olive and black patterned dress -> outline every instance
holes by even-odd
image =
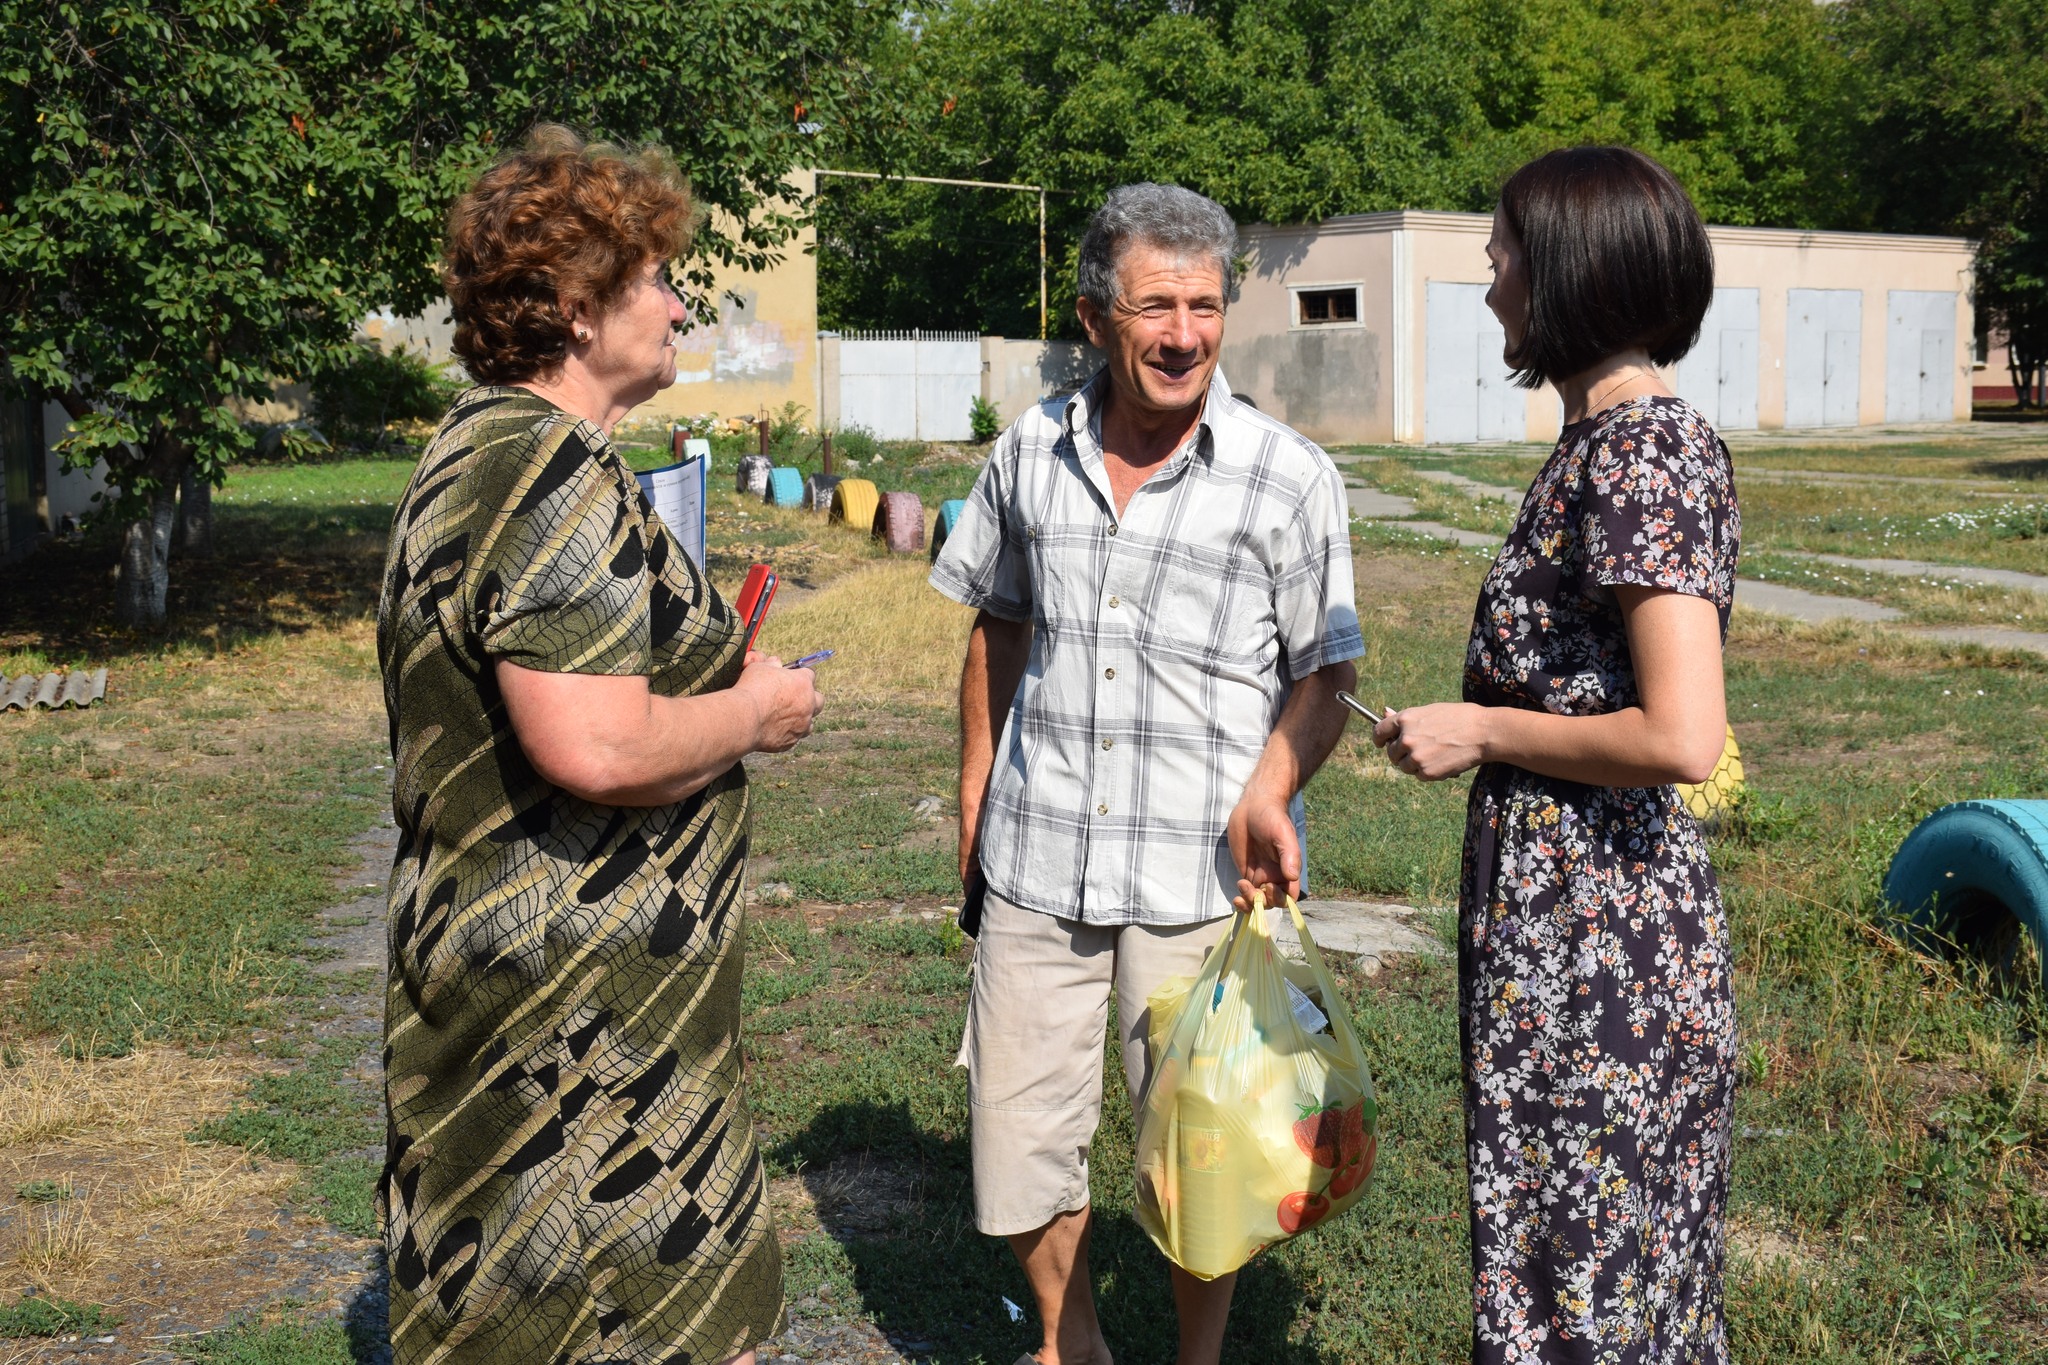
[[[733,615],[650,509],[601,431],[522,389],[481,387],[459,396],[422,458],[395,518],[377,634],[397,776],[393,802],[400,835],[390,887],[390,960],[385,1053],[389,1138],[380,1196],[391,1275],[390,1325],[397,1361],[524,1365],[585,1361],[714,1365],[779,1330],[782,1301],[779,1255],[742,1084],[740,1017],[747,792],[739,765],[684,802],[655,808],[605,808],[568,795],[536,774],[509,725],[492,667],[498,658],[541,671],[648,676],[657,695],[686,696],[732,685],[743,654]]]
[[[1722,1285],[1736,1041],[1729,929],[1702,834],[1671,786],[1611,789],[1552,779],[1507,765],[1485,765],[1471,786],[1460,909],[1460,987],[1474,1274],[1475,1360],[1483,1365],[1726,1365]],[[1468,651],[1465,700],[1580,717],[1638,705],[1637,677],[1613,587],[1627,583],[1697,596],[1716,605],[1725,636],[1741,532],[1728,451],[1709,425],[1682,400],[1646,397],[1569,425],[1535,481],[1481,590]]]

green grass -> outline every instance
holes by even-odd
[[[105,1333],[123,1321],[119,1314],[100,1306],[75,1303],[61,1298],[33,1296],[0,1308],[0,1338],[45,1338],[73,1335],[86,1336]]]
[[[1915,956],[1886,936],[1879,888],[1888,855],[1921,814],[1962,796],[2048,795],[2048,665],[2004,664],[1868,631],[1753,627],[1738,633],[1728,656],[1731,709],[1752,775],[1751,801],[1715,845],[1736,938],[1743,1042],[1728,1292],[1738,1359],[1832,1362],[2044,1359],[2037,1271],[2048,1245],[2048,1121],[2040,1004],[2009,999],[1969,964]],[[806,1235],[789,1252],[792,1294],[867,1313],[885,1328],[931,1343],[934,1361],[1007,1362],[1035,1338],[998,1312],[992,1295],[1026,1296],[1005,1248],[972,1232],[964,1077],[950,1067],[965,1001],[964,954],[948,953],[936,925],[863,911],[827,923],[756,909],[746,997],[756,1113],[778,1172],[832,1172],[835,1160],[876,1159],[915,1177],[919,1204],[878,1230]],[[1387,1107],[1381,1167],[1360,1213],[1267,1253],[1246,1270],[1225,1358],[1295,1361],[1459,1361],[1467,1350],[1465,1206],[1454,966],[1442,956],[1343,981]],[[1389,779],[1354,738],[1310,786],[1310,867],[1319,889],[1444,903],[1455,896],[1464,786]],[[1355,548],[1367,644],[1361,689],[1399,704],[1455,696],[1471,599],[1486,557],[1404,542],[1397,528],[1367,528]],[[1112,1065],[1094,1171],[1096,1289],[1120,1361],[1169,1360],[1164,1266],[1131,1219],[1131,1119]],[[761,796],[764,825],[844,781],[824,766],[776,770],[791,785]],[[894,791],[897,809],[922,784],[906,778]]]
[[[269,1319],[241,1323],[207,1335],[175,1342],[174,1351],[180,1358],[204,1365],[354,1365],[361,1357],[347,1327],[332,1320]]]
[[[1956,442],[1949,469],[1997,470],[2011,476],[2003,482],[1974,485],[1985,497],[1960,488],[1904,483],[1840,484],[1741,476],[1744,466],[1858,470],[1879,475],[1891,469],[1888,447],[1870,447],[1852,456],[1835,449],[1792,448],[1736,457],[1746,567],[1754,556],[1800,552],[1911,559],[2048,573],[2048,495],[2044,495],[2041,470],[2048,470],[2048,457],[2014,452],[2010,442]],[[1513,523],[1515,505],[1444,487],[1416,476],[1419,469],[1442,470],[1503,488],[1526,489],[1544,461],[1520,448],[1505,453],[1377,447],[1360,449],[1380,457],[1350,465],[1357,478],[1384,491],[1417,499],[1417,515],[1472,530],[1502,535]],[[1934,624],[1998,616],[1994,591],[1968,606],[1985,605],[1985,612],[1947,610],[1895,581],[1870,584],[1879,600],[1897,600],[1916,616]],[[2023,601],[2014,608],[2023,616],[2044,610],[2038,602]],[[1907,467],[1921,469],[1925,455],[1905,458]],[[1831,590],[1825,579],[1810,586],[1819,591]]]
[[[1752,800],[1715,846],[1737,942],[1743,1045],[1729,1291],[1738,1358],[1814,1362],[2043,1360],[2048,1127],[2040,1006],[2009,998],[1968,962],[1915,956],[1884,935],[1878,891],[1886,858],[1917,817],[1961,796],[2048,796],[2048,664],[1942,649],[1881,632],[1744,624],[1728,652],[1730,708],[1751,772]],[[222,559],[187,567],[182,622],[167,640],[136,641],[55,604],[92,598],[109,548],[97,541],[36,557],[23,572],[74,594],[0,603],[0,672],[89,658],[117,665],[115,703],[86,713],[0,717],[0,948],[33,948],[43,967],[8,999],[10,1030],[69,1035],[81,1049],[236,1038],[325,999],[303,941],[351,835],[369,823],[388,782],[367,622],[401,460],[241,470],[220,499]],[[944,697],[837,703],[813,743],[755,769],[755,879],[787,881],[807,907],[752,911],[745,1001],[751,1099],[777,1177],[818,1177],[843,1159],[880,1160],[916,1193],[899,1213],[864,1231],[803,1230],[787,1256],[790,1289],[930,1344],[931,1361],[1008,1363],[1036,1337],[1004,1315],[997,1296],[1028,1297],[1005,1248],[971,1231],[964,1078],[951,1066],[964,1005],[966,953],[948,924],[915,913],[955,896],[951,834],[915,810],[925,795],[952,807],[953,717]],[[1467,1349],[1465,1206],[1453,965],[1430,957],[1342,980],[1388,1108],[1380,1169],[1361,1212],[1261,1256],[1246,1272],[1226,1358],[1296,1362],[1457,1361]],[[1318,891],[1447,904],[1455,895],[1465,789],[1396,779],[1354,735],[1310,787],[1311,871]],[[1375,525],[1356,533],[1366,697],[1404,705],[1456,695],[1472,596],[1488,558]],[[307,1045],[287,1074],[256,1078],[243,1105],[199,1134],[303,1164],[303,1196],[349,1230],[369,1230],[376,1102],[352,1072],[363,1038]],[[1108,1062],[1108,1104],[1095,1158],[1098,1292],[1120,1359],[1139,1365],[1167,1359],[1165,1269],[1131,1219],[1130,1114]],[[878,557],[867,538],[724,493],[713,496],[714,577],[729,585],[755,556],[817,583]],[[192,1360],[340,1364],[352,1349],[341,1326],[271,1319],[182,1344]],[[1501,483],[1526,453],[1448,457],[1459,471]],[[971,463],[932,463],[927,501],[972,479]],[[1369,477],[1417,481],[1399,460],[1362,465]],[[1473,504],[1429,485],[1452,521]],[[1745,487],[1745,513],[1770,496],[1760,479]],[[908,481],[924,464],[883,452]],[[1749,543],[1767,555],[1773,512]]]
[[[246,1099],[225,1115],[200,1126],[193,1139],[240,1146],[254,1152],[299,1163],[308,1172],[303,1196],[333,1225],[361,1237],[377,1234],[373,1187],[381,1164],[367,1153],[379,1148],[384,1134],[380,1093],[352,1074],[363,1054],[378,1049],[375,1036],[346,1035],[324,1039],[290,1071],[257,1078],[249,1084]]]

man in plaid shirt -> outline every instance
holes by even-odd
[[[961,858],[963,881],[985,876],[987,893],[960,1062],[969,1069],[977,1226],[1009,1240],[1030,1281],[1045,1329],[1039,1365],[1108,1362],[1088,1276],[1088,1152],[1099,1116],[1108,997],[1115,991],[1127,1081],[1135,1104],[1146,1079],[1147,995],[1167,977],[1194,973],[1251,891],[1298,893],[1303,870],[1302,788],[1342,735],[1345,713],[1333,694],[1353,686],[1362,645],[1355,611],[1346,502],[1337,470],[1317,446],[1233,396],[1217,367],[1237,248],[1236,227],[1220,205],[1180,187],[1145,184],[1117,188],[1091,222],[1080,251],[1078,314],[1108,363],[1076,396],[1042,402],[1001,436],[930,576],[938,591],[978,610],[962,677]],[[1217,1362],[1235,1276],[1205,1282],[1173,1270],[1182,1365]]]

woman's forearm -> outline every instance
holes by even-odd
[[[693,696],[665,697],[652,693],[647,677],[548,673],[498,660],[494,669],[511,725],[528,759],[544,779],[585,800],[607,805],[646,806],[669,804],[697,792],[753,751],[784,751],[808,733],[819,704],[809,669],[785,669],[774,659],[750,658],[735,686]]]
[[[670,804],[695,794],[759,747],[760,715],[749,697],[734,688],[695,696],[665,697],[649,694],[643,724],[612,729],[592,739],[586,770],[577,785],[556,781],[576,795],[600,804],[638,807]]]
[[[1603,715],[1574,717],[1503,707],[1482,708],[1481,761],[1507,764],[1546,776],[1597,786],[1627,787],[1700,782],[1710,775],[1721,751],[1719,728],[1712,730],[1715,740],[1710,751],[1694,731],[1705,732],[1702,727],[1657,726],[1641,707],[1631,707]]]

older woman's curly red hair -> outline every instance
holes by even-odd
[[[442,274],[456,324],[453,348],[473,377],[482,384],[516,383],[548,372],[562,364],[572,328],[562,304],[582,302],[594,313],[607,308],[648,260],[673,260],[685,247],[696,222],[688,188],[665,148],[591,144],[560,124],[536,126],[523,149],[496,163],[451,209]]]

